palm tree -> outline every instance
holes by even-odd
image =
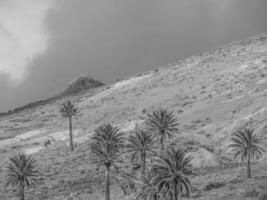
[[[140,179],[141,179],[141,190],[136,197],[136,200],[142,199],[143,200],[158,200],[159,198],[159,191],[158,193],[156,185],[152,184],[154,183],[152,182],[156,175],[154,171],[150,171],[147,173],[142,175]]]
[[[8,163],[7,161],[6,170],[6,175],[7,185],[12,185],[12,187],[18,186],[19,188],[19,194],[20,200],[24,200],[24,190],[26,185],[28,187],[35,184],[37,180],[38,173],[37,168],[37,164],[36,160],[32,157],[24,154],[19,154],[17,155],[12,156],[14,157],[10,157]]]
[[[137,176],[134,173],[125,171],[125,170],[120,169],[119,174],[116,174],[113,176],[112,177],[119,186],[125,195],[129,194],[129,191],[131,194],[131,192],[136,190],[136,184],[139,180]]]
[[[129,153],[131,153],[131,157],[130,159],[132,163],[136,163],[139,162],[140,164],[142,173],[145,174],[146,166],[146,161],[147,157],[149,157],[155,155],[155,150],[154,152],[155,146],[155,140],[154,140],[152,135],[144,130],[137,129],[134,131],[134,135],[130,135],[128,139],[128,143],[126,146],[128,154]]]
[[[177,128],[178,124],[176,119],[174,113],[169,111],[165,109],[161,109],[160,107],[160,109],[152,111],[152,112],[147,114],[147,116],[145,120],[145,124],[147,128],[148,131],[153,133],[156,134],[157,139],[161,146],[161,150],[164,150],[164,144],[168,138],[166,137],[171,138],[176,131],[178,130]]]
[[[232,139],[232,144],[229,145],[232,149],[234,153],[234,158],[240,157],[241,161],[247,161],[247,177],[251,179],[251,162],[254,161],[260,157],[264,151],[263,147],[261,147],[260,137],[259,137],[255,134],[253,129],[245,128],[240,129],[240,130],[233,134]]]
[[[188,197],[190,191],[191,185],[190,181],[188,177],[192,172],[190,162],[192,158],[185,155],[185,153],[181,150],[171,147],[166,150],[160,154],[154,165],[152,169],[155,173],[155,177],[152,181],[154,185],[157,185],[158,192],[160,192],[165,198],[167,197],[173,200],[178,200],[178,196],[185,193]]]
[[[120,163],[121,151],[123,147],[123,136],[122,134],[117,127],[113,127],[113,126],[109,124],[105,124],[96,129],[96,130],[92,138],[92,142],[90,146],[92,155],[92,162],[98,166],[104,166],[106,170],[106,183],[105,198],[106,200],[110,200],[110,168],[113,167],[117,170],[118,170],[117,163]]]
[[[70,150],[73,151],[74,149],[73,142],[72,125],[72,120],[73,116],[76,116],[78,112],[78,110],[72,102],[68,100],[69,101],[64,102],[60,107],[60,112],[63,117],[68,118],[69,122],[69,136]]]

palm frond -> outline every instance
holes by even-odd
[[[95,164],[102,166],[112,166],[116,168],[116,163],[120,162],[121,152],[124,145],[123,135],[119,130],[119,129],[109,124],[103,124],[103,125],[96,129],[94,134],[91,139],[92,141],[90,145],[92,156],[92,162]]]
[[[178,126],[177,120],[173,112],[169,111],[165,109],[160,108],[160,109],[155,110],[150,113],[148,113],[144,123],[145,123],[146,127],[148,132],[155,134],[159,142],[160,141],[162,143],[173,136],[173,134],[177,132],[178,130],[177,126]]]
[[[6,185],[10,185],[14,187],[15,186],[23,182],[26,186],[30,186],[35,184],[37,180],[38,174],[37,167],[37,163],[35,159],[31,156],[30,155],[28,156],[24,154],[21,153],[19,154],[9,158],[9,160],[6,164],[6,170],[5,168],[6,176],[6,181],[7,179]]]
[[[191,185],[188,176],[192,175],[193,173],[191,169],[190,160],[191,162],[192,157],[186,156],[184,152],[178,149],[171,147],[165,151],[161,153],[153,166],[152,170],[154,171],[156,175],[153,179],[153,185],[157,185],[157,189],[165,196],[174,195],[176,190],[178,194],[184,194],[188,195],[190,191]]]
[[[156,141],[153,138],[152,134],[149,133],[143,130],[137,129],[134,132],[134,134],[129,136],[128,140],[127,138],[128,143],[126,146],[126,152],[131,154],[129,155],[131,155],[130,159],[132,163],[138,163],[140,164],[142,158],[143,157],[141,156],[145,154],[147,158],[148,157],[154,156],[156,152],[155,151],[155,145]]]
[[[239,157],[243,162],[249,155],[251,160],[249,161],[254,161],[255,159],[259,159],[264,151],[264,149],[261,144],[261,140],[260,137],[255,134],[253,129],[243,128],[234,133],[233,135],[231,139],[232,139],[232,143],[228,146],[233,149],[232,150],[234,153],[234,158],[235,158]]]
[[[78,114],[78,110],[72,102],[68,100],[68,101],[65,102],[60,106],[59,111],[63,117],[67,117],[68,118],[74,116],[76,116]]]

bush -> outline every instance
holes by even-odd
[[[250,197],[255,198],[253,197],[258,197],[260,193],[254,188],[252,188],[252,189],[247,191],[244,196],[245,197]]]
[[[224,182],[210,182],[202,189],[205,191],[209,191],[215,189],[217,189],[226,185],[225,184]]]
[[[46,140],[48,141],[45,141],[44,146],[46,147],[50,145],[51,145],[51,141],[50,140]]]
[[[261,194],[258,199],[259,200],[267,200],[267,194]]]

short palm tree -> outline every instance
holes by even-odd
[[[91,158],[93,163],[97,165],[97,166],[101,166],[105,167],[106,171],[106,183],[105,198],[106,200],[110,200],[110,168],[113,167],[118,170],[117,163],[119,163],[121,158],[121,153],[123,146],[123,136],[119,129],[109,124],[105,124],[96,129],[96,130],[93,136],[92,137],[92,142],[90,145],[92,157]]]
[[[254,161],[260,157],[264,151],[263,147],[261,146],[260,137],[259,137],[255,134],[253,129],[245,128],[240,129],[240,130],[233,134],[232,139],[232,144],[229,145],[232,149],[234,153],[234,158],[240,157],[241,161],[245,161],[246,159],[247,165],[247,177],[251,179],[251,162]]]
[[[134,173],[125,171],[125,170],[120,169],[119,173],[118,174],[116,173],[112,178],[119,186],[125,195],[129,194],[130,191],[130,193],[135,190],[136,190],[136,184],[139,180],[137,176]]]
[[[152,156],[155,155],[155,140],[154,140],[152,135],[149,133],[145,131],[140,129],[136,129],[134,132],[134,134],[129,136],[128,140],[128,144],[126,146],[127,152],[131,154],[131,158],[130,158],[132,163],[140,163],[142,173],[145,174],[146,166],[146,160],[147,158]]]
[[[157,189],[156,185],[152,184],[154,183],[152,182],[155,177],[155,172],[151,171],[150,171],[147,173],[142,175],[140,179],[141,181],[141,188],[140,193],[139,191],[136,197],[136,200],[159,200],[159,193]]]
[[[29,187],[35,184],[37,180],[38,174],[37,168],[37,164],[36,160],[32,157],[24,154],[19,154],[13,156],[9,158],[9,160],[6,165],[6,177],[7,185],[11,185],[13,187],[18,186],[19,190],[19,196],[20,200],[24,200],[24,192],[25,186]]]
[[[176,131],[178,130],[177,128],[178,124],[175,116],[174,113],[169,111],[165,109],[160,109],[162,108],[155,110],[150,113],[148,113],[146,118],[145,120],[145,124],[147,128],[148,131],[153,133],[156,135],[157,139],[161,146],[161,150],[164,150],[164,143],[166,142],[167,138],[171,138]]]
[[[160,154],[154,165],[151,169],[155,172],[155,176],[152,181],[154,185],[157,185],[158,192],[160,192],[163,197],[178,200],[179,195],[184,194],[189,195],[191,184],[188,176],[192,174],[190,162],[192,158],[185,155],[184,151],[171,147],[166,150]]]
[[[72,125],[72,121],[73,117],[77,115],[78,111],[78,110],[72,102],[68,100],[69,101],[64,102],[60,107],[60,112],[63,117],[68,118],[69,122],[69,136],[70,150],[73,151],[74,149],[73,140]]]

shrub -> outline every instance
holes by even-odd
[[[253,198],[258,197],[260,193],[254,188],[251,189],[247,191],[246,192],[244,196],[245,197],[249,197]]]
[[[210,182],[202,189],[205,191],[209,191],[215,189],[217,189],[221,187],[225,186],[225,182],[221,182],[213,181],[215,182]]]

